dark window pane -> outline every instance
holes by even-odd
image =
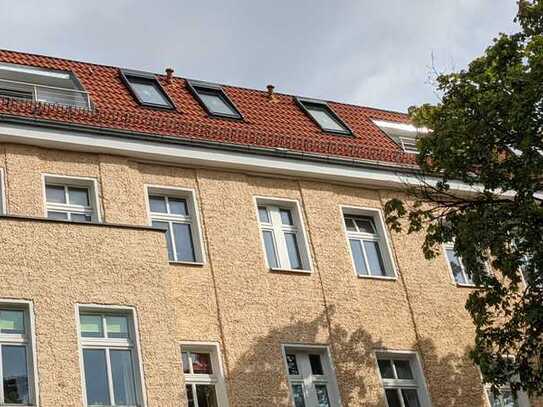
[[[270,223],[270,221],[268,211],[266,207],[258,207],[259,219],[260,222],[263,223]]]
[[[209,353],[191,353],[192,359],[193,374],[211,374],[213,373],[212,369],[211,358]]]
[[[52,203],[66,203],[65,190],[64,186],[48,185],[46,185],[46,201]]]
[[[177,261],[195,261],[195,256],[193,243],[191,229],[191,225],[189,224],[173,223],[173,230],[175,242],[175,248],[177,256]]]
[[[187,384],[189,385],[186,385],[186,390],[188,405],[188,407],[195,407],[195,403],[194,398],[193,389],[191,384]]]
[[[197,395],[198,407],[218,407],[215,389],[215,385],[196,385],[196,391]]]
[[[136,405],[136,400],[135,381],[132,360],[131,351],[127,350],[110,350],[111,370],[114,394],[115,401],[117,405]]]
[[[28,378],[27,363],[26,348],[23,346],[14,346],[2,345],[2,352],[3,385],[4,393],[4,402],[7,404],[29,404],[29,395]]]
[[[188,216],[188,213],[187,204],[185,199],[174,198],[170,198],[168,199],[169,203],[170,211],[171,214]]]
[[[355,220],[358,227],[360,233],[361,232],[371,234],[376,234],[376,233],[372,219],[368,217],[359,217],[355,219]]]
[[[105,351],[103,350],[91,349],[84,349],[83,352],[85,377],[87,400],[87,405],[110,405],[110,401],[108,389],[108,382],[106,366]]]
[[[24,311],[20,310],[0,310],[0,333],[7,334],[22,334],[25,332],[24,323]]]
[[[309,357],[312,373],[314,375],[323,375],[323,370],[320,355],[316,354],[310,354]]]
[[[152,220],[152,226],[156,228],[161,229],[166,231],[165,235],[166,237],[168,252],[169,259],[170,261],[174,261],[174,256],[172,242],[171,238],[171,234],[169,230],[169,224],[168,222],[164,222]]]
[[[288,209],[280,209],[280,211],[281,221],[283,225],[293,225],[293,221],[291,211]]]
[[[394,389],[386,389],[385,392],[388,404],[388,407],[402,407],[398,392],[398,390]]]
[[[47,217],[50,219],[61,220],[68,220],[68,213],[62,212],[52,211],[48,211],[47,213]]]
[[[488,388],[487,392],[490,402],[491,407],[519,407],[518,400],[514,399],[512,391],[508,389],[503,389],[499,394],[495,394]]]
[[[128,324],[129,324],[127,316],[105,316],[106,320],[107,336],[110,338],[129,338],[129,333]]]
[[[452,270],[455,281],[460,284],[466,284],[471,282],[466,280],[463,273],[463,267],[458,257],[453,249],[446,249],[446,253],[450,266]]]
[[[295,407],[305,407],[305,399],[303,389],[303,385],[301,384],[293,384],[292,386],[293,398]]]
[[[346,218],[346,217],[344,218],[346,229],[349,231],[356,232],[357,230],[353,219],[351,218]]]
[[[407,360],[395,360],[394,362],[396,369],[397,375],[399,379],[413,379],[412,370],[411,372],[410,362]]]
[[[387,379],[393,379],[394,375],[391,360],[381,359],[379,361],[378,359],[378,364],[380,372],[382,378]]]
[[[166,97],[163,93],[158,84],[155,80],[151,79],[130,77],[128,79],[134,92],[136,93],[143,103],[152,104],[156,105],[169,107],[170,104]]]
[[[298,369],[296,355],[294,354],[287,354],[286,357],[288,369],[288,374],[291,375],[299,375],[299,371]]]
[[[318,407],[330,407],[330,403],[327,390],[327,386],[323,384],[321,385],[315,385],[316,394],[317,394]]]
[[[300,255],[297,239],[296,233],[285,233],[285,238],[291,269],[302,269],[302,265]]]
[[[219,92],[202,90],[198,90],[198,93],[201,99],[209,111],[216,114],[222,114],[229,115],[238,116],[238,114],[226,101],[220,94]]]
[[[358,275],[369,275],[366,265],[362,248],[361,240],[350,239],[350,244],[355,266],[356,271]]]
[[[273,233],[272,231],[265,230],[262,232],[263,236],[268,264],[270,268],[278,268],[278,263],[276,255],[275,245]]]
[[[372,275],[385,276],[386,274],[378,242],[374,241],[364,241],[364,246],[366,253],[368,257],[368,261],[370,268],[370,274]]]
[[[68,193],[69,203],[73,205],[90,206],[88,189],[86,188],[68,187]]]
[[[71,213],[70,216],[71,219],[70,220],[77,222],[91,222],[92,219],[90,215],[75,213]]]
[[[402,392],[402,396],[404,403],[405,407],[420,407],[420,405],[418,397],[417,390],[413,389],[403,389]]]
[[[189,356],[188,352],[182,352],[182,360],[183,372],[186,373],[190,373],[190,365]]]
[[[165,199],[163,196],[158,196],[150,195],[149,198],[150,211],[152,212],[159,213],[167,213],[167,209]]]
[[[102,317],[99,315],[88,315],[80,314],[80,329],[82,337],[104,337],[102,321]]]

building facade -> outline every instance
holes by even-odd
[[[243,407],[266,406],[323,407],[352,406],[543,406],[522,396],[516,405],[505,388],[500,396],[488,393],[468,355],[475,331],[463,304],[473,286],[454,252],[446,247],[440,257],[428,262],[420,249],[424,237],[391,233],[383,221],[383,203],[399,194],[404,182],[417,176],[412,142],[418,133],[403,114],[279,94],[270,87],[264,92],[187,80],[168,74],[160,75],[0,50],[0,366],[0,404],[43,406],[140,406]]]

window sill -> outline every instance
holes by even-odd
[[[311,270],[295,269],[275,268],[270,268],[269,270],[272,272],[284,273],[303,274],[311,274],[312,272]]]
[[[474,284],[463,283],[459,283],[455,282],[456,287],[463,288],[479,288],[481,287]]]
[[[363,275],[358,275],[357,273],[357,277],[361,279],[383,280],[386,281],[395,281],[397,280],[397,276],[383,276]]]
[[[179,265],[180,266],[196,266],[200,267],[205,265],[205,263],[203,262],[199,262],[181,261],[169,261],[169,264],[173,266]]]

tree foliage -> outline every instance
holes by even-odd
[[[479,58],[472,61],[466,70],[437,76],[437,89],[442,98],[438,104],[411,108],[409,113],[415,124],[432,130],[418,140],[419,154],[417,160],[421,170],[422,184],[405,189],[408,195],[405,200],[393,199],[385,207],[388,224],[397,231],[407,228],[408,233],[425,232],[424,253],[429,258],[438,255],[442,243],[453,242],[456,251],[478,288],[471,293],[466,305],[475,325],[476,337],[472,357],[479,366],[485,380],[496,388],[510,382],[514,389],[523,389],[533,395],[543,395],[543,206],[543,71],[543,0],[519,1],[519,11],[516,18],[521,30],[513,34],[500,34]],[[471,187],[472,191],[459,192],[455,185],[459,181]]]

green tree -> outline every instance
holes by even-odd
[[[442,243],[452,242],[473,282],[480,287],[471,293],[466,305],[475,325],[476,336],[472,357],[479,366],[486,382],[493,384],[495,390],[501,385],[512,383],[513,390],[523,389],[533,395],[543,395],[543,206],[543,139],[543,0],[519,1],[519,11],[516,18],[521,31],[510,35],[500,34],[480,57],[471,62],[467,69],[454,73],[437,75],[436,82],[440,100],[438,104],[411,108],[409,112],[414,125],[432,129],[417,141],[421,183],[416,186],[407,186],[405,199],[392,199],[385,206],[387,222],[394,231],[425,232],[423,248],[426,258],[438,255]],[[461,192],[452,185],[458,181],[473,188],[471,192]]]

